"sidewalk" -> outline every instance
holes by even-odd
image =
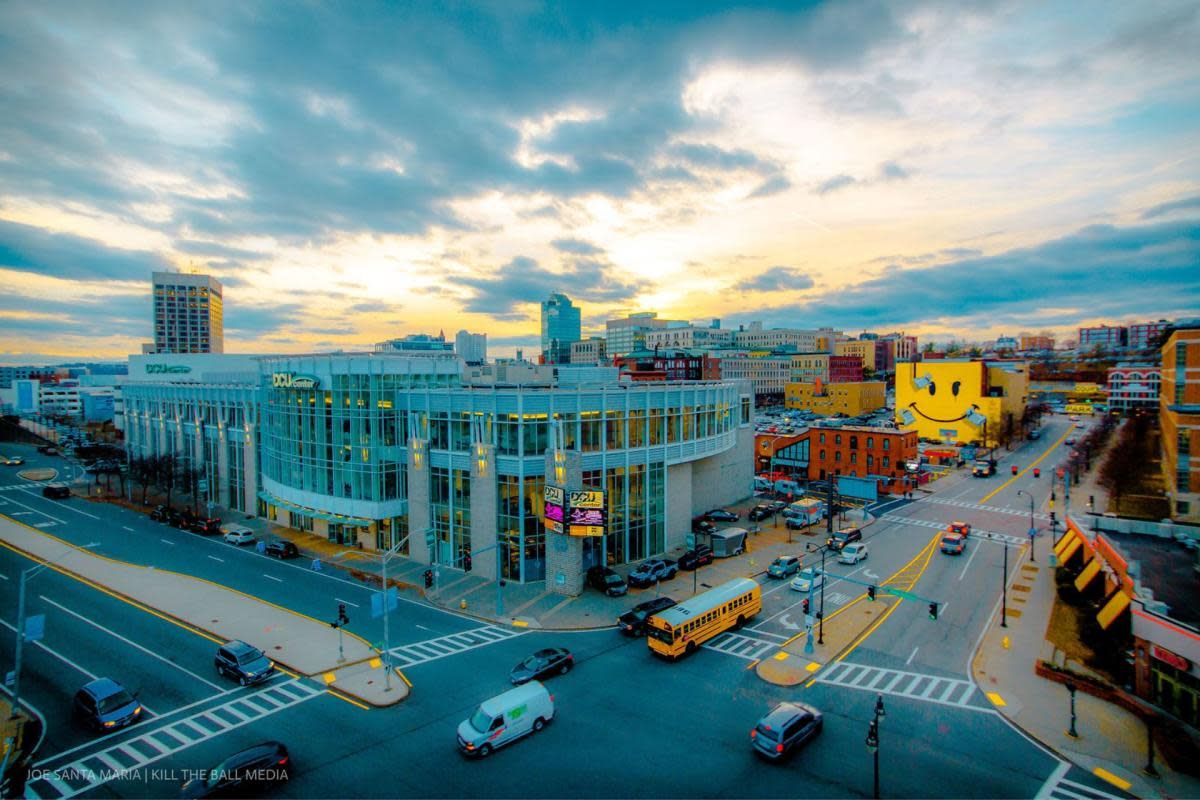
[[[1040,660],[1055,661],[1055,646],[1045,639],[1056,595],[1054,572],[1048,565],[1049,536],[1042,536],[1038,552],[1042,554],[1036,563],[1028,562],[1029,550],[1023,547],[1009,585],[1007,626],[1003,628],[999,605],[972,664],[973,678],[1005,717],[1032,737],[1070,761],[1135,796],[1145,798],[1200,797],[1200,781],[1170,768],[1156,748],[1155,768],[1161,777],[1152,779],[1142,772],[1148,761],[1147,727],[1135,714],[1119,706],[1077,690],[1075,697],[1077,738],[1067,735],[1070,724],[1070,695],[1063,684],[1035,674],[1035,666]],[[1079,485],[1070,487],[1075,522],[1086,520],[1087,496],[1094,496],[1097,508],[1107,508],[1107,494],[1095,481],[1095,472],[1103,453],[1093,459],[1093,471],[1081,476]],[[1061,498],[1062,483],[1056,482]]]
[[[109,559],[7,518],[0,518],[0,542],[37,560],[53,562],[54,568],[98,585],[126,599],[158,611],[190,628],[208,635],[215,641],[240,639],[256,646],[280,666],[300,675],[316,678],[331,690],[372,706],[390,706],[408,697],[409,686],[398,674],[388,692],[377,652],[363,639],[347,632],[343,638],[344,660],[339,661],[339,632],[325,623],[202,579]]]

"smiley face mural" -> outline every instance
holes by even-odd
[[[1026,366],[1023,362],[935,361],[897,363],[896,382],[896,424],[903,429],[916,430],[921,438],[952,442],[985,442],[995,444],[1007,414],[1019,420],[1024,410],[1026,394]]]

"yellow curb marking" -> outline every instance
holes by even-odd
[[[985,694],[991,702],[998,707],[1005,707],[1007,704],[999,694],[994,692],[989,692]]]
[[[369,662],[369,666],[373,669],[379,669],[382,665],[382,660],[379,658],[372,658]]]
[[[523,620],[513,620],[511,624],[515,627],[528,627],[529,623]]]
[[[1132,783],[1100,767],[1096,767],[1093,772],[1096,776],[1112,784],[1122,790],[1127,790],[1131,787]]]
[[[330,690],[329,694],[334,697],[344,701],[363,710],[369,711],[372,709],[367,705],[353,699],[338,691]]]
[[[326,685],[330,685],[336,681],[336,674],[331,672],[327,673],[324,673],[322,677]]]
[[[1012,617],[1020,617],[1022,614],[1021,610],[1015,609],[1010,606],[1007,610],[1007,616]]]
[[[811,662],[806,666],[806,670],[811,673],[816,671],[820,669],[822,665],[817,662]]]
[[[786,660],[790,655],[786,652],[781,651],[774,656],[774,660],[781,661]]]
[[[400,669],[396,669],[395,672],[407,685],[411,689],[413,685]]]
[[[759,659],[754,659],[746,666],[745,670],[748,671],[757,667],[761,660]]]

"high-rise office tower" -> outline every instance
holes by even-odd
[[[461,329],[456,335],[455,344],[455,351],[465,363],[474,365],[486,363],[487,357],[487,334],[474,334]]]
[[[572,304],[569,298],[562,294],[555,293],[541,303],[541,347],[545,363],[560,364],[570,363],[570,347],[572,343],[581,340],[581,320],[580,309]]]
[[[153,285],[154,341],[155,353],[223,353],[223,308],[222,287],[219,281],[209,275],[169,272],[155,272],[152,276]]]

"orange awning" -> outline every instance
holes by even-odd
[[[1131,603],[1131,599],[1124,591],[1119,591],[1112,596],[1104,607],[1097,615],[1097,619],[1103,629],[1107,629],[1121,612],[1125,610]]]
[[[1101,559],[1092,559],[1077,577],[1075,581],[1075,586],[1077,590],[1082,592],[1085,588],[1101,570]]]

